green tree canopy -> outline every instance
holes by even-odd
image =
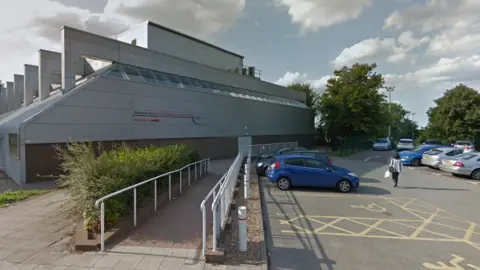
[[[289,85],[286,87],[304,92],[305,92],[306,96],[306,100],[305,104],[309,107],[313,109],[317,98],[317,94],[316,93],[313,89],[309,83],[293,83]]]
[[[429,123],[427,126],[427,134],[436,138],[444,140],[446,142],[452,142],[458,140],[463,140],[467,139],[472,140],[477,136],[480,131],[480,95],[477,91],[462,84],[460,84],[453,88],[446,91],[442,97],[435,100],[436,106],[430,108],[427,113],[429,119]]]
[[[416,136],[418,127],[409,117],[411,112],[405,109],[401,104],[395,103],[390,103],[390,114],[389,112],[388,103],[384,103],[383,106],[384,114],[387,118],[387,124],[379,129],[379,135],[388,134],[388,122],[391,126],[391,136],[396,140],[404,138],[412,138],[412,132],[414,137]]]
[[[320,115],[322,125],[329,138],[352,136],[371,136],[378,133],[380,129],[386,126],[388,118],[384,113],[385,96],[378,90],[383,87],[384,79],[382,75],[375,72],[376,64],[355,64],[351,67],[343,67],[342,69],[334,71],[334,77],[328,80],[325,92],[321,96],[317,104],[317,110]]]

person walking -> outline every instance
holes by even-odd
[[[394,187],[397,187],[399,179],[399,174],[404,172],[403,164],[398,153],[395,153],[394,157],[390,160],[389,171],[391,172],[393,181],[394,181]]]

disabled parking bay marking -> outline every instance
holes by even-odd
[[[462,257],[454,254],[452,254],[453,258],[447,263],[445,263],[441,261],[436,262],[435,264],[428,262],[423,263],[423,266],[428,269],[445,270],[463,270],[467,269],[463,267],[459,264],[466,260]],[[467,263],[466,266],[470,269],[476,270],[480,270],[480,267]]]
[[[284,218],[279,221],[282,226],[281,232],[288,234],[306,234],[387,239],[464,243],[480,251],[480,226],[475,223],[423,201],[414,198],[375,196],[368,196],[370,201],[377,198],[378,202],[367,204],[349,204],[353,208],[359,210],[354,212],[345,208],[342,210],[351,213],[347,216],[338,215],[339,209],[320,209],[320,213],[326,211],[331,215],[302,215],[291,218],[281,214],[276,214]],[[305,193],[310,196],[337,198],[344,198],[358,199],[359,197],[353,195],[319,194]],[[389,204],[392,209],[380,204],[382,201]],[[388,208],[390,213],[382,212]]]

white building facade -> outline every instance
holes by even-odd
[[[313,142],[314,124],[314,112],[303,104],[305,97],[304,93],[266,82],[245,73],[242,56],[153,23],[146,21],[114,39],[100,36],[68,27],[62,29],[63,52],[57,53],[40,50],[39,66],[26,66],[25,76],[16,76],[15,84],[23,78],[21,87],[9,86],[2,92],[0,105],[9,102],[8,94],[13,91],[13,110],[7,106],[0,122],[1,142],[0,165],[11,178],[20,184],[50,179],[59,173],[54,146],[74,141],[88,141],[101,142],[105,145],[122,142],[137,146],[185,143],[198,150],[203,157],[218,158],[234,156],[237,150],[239,138],[245,136],[246,129],[253,143],[296,141],[308,146]]]

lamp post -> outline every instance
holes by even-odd
[[[393,92],[395,88],[395,86],[391,87],[384,87],[388,93],[389,99],[388,107],[389,113],[389,117],[388,132],[388,136],[390,140],[391,134],[391,110],[390,106],[391,102],[391,92]]]
[[[415,132],[415,124],[414,119],[415,113],[412,112],[411,115],[412,113],[412,140],[414,140]]]

